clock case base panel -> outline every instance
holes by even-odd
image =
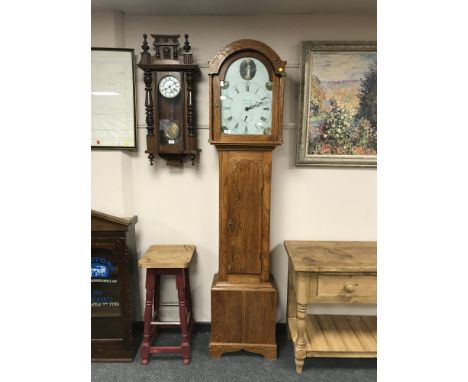
[[[242,350],[261,355],[266,359],[271,360],[277,360],[277,345],[261,344],[246,344],[224,343],[216,343],[210,342],[209,347],[209,353],[210,357],[215,358],[219,358],[225,353],[242,351]]]
[[[209,351],[210,357],[219,358],[223,353],[244,350],[262,355],[267,359],[277,359],[276,328],[277,288],[273,278],[270,274],[270,281],[265,282],[249,283],[225,281],[218,280],[218,274],[215,274],[212,285],[211,294],[211,315],[212,319]]]

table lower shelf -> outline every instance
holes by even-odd
[[[373,316],[349,316],[327,315],[307,315],[305,321],[305,331],[306,357],[330,357],[353,358],[375,358],[377,355],[377,317]],[[297,340],[297,333],[296,318],[289,318],[288,322],[289,331],[294,344]]]

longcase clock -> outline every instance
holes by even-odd
[[[282,126],[285,62],[266,44],[253,40],[240,40],[230,44],[220,51],[209,63],[210,109],[210,143],[216,146],[219,153],[220,191],[219,222],[219,271],[214,277],[211,294],[212,328],[209,350],[211,357],[218,357],[225,352],[244,350],[261,354],[267,359],[275,359],[277,352],[275,332],[276,320],[277,292],[270,270],[269,254],[271,171],[273,149],[282,143]]]

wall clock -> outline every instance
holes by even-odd
[[[179,53],[179,35],[151,35],[154,39],[153,45],[155,52],[153,57],[149,52],[150,48],[147,41],[147,35],[143,34],[142,56],[138,65],[144,72],[146,121],[147,127],[147,155],[152,166],[156,154],[165,159],[168,165],[181,166],[185,157],[189,157],[193,166],[198,158],[199,150],[197,144],[195,125],[194,80],[200,68],[194,64],[187,34],[185,36],[185,41],[182,54]]]
[[[277,293],[273,278],[270,274],[269,250],[271,167],[273,149],[282,143],[282,126],[285,62],[266,44],[253,40],[240,40],[230,44],[220,51],[209,63],[210,111],[210,143],[216,146],[219,153],[220,183],[219,271],[214,277],[211,294],[212,328],[209,350],[211,356],[218,357],[225,352],[244,350],[258,353],[269,359],[275,359],[277,352],[275,333],[276,319]]]

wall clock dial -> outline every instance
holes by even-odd
[[[169,75],[162,77],[159,83],[159,90],[162,95],[167,98],[173,98],[177,96],[180,92],[181,88],[179,80],[173,76]]]

